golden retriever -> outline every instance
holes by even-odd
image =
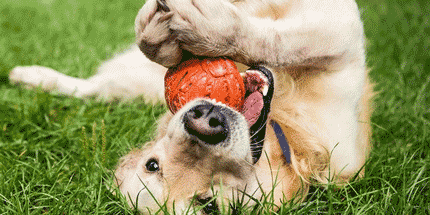
[[[44,89],[78,97],[96,96],[104,100],[125,99],[143,96],[149,101],[164,101],[164,91],[163,78],[167,67],[175,66],[190,55],[210,57],[227,57],[250,68],[243,74],[247,87],[250,109],[239,112],[215,101],[204,99],[193,100],[175,114],[167,113],[160,119],[156,138],[141,149],[135,150],[122,158],[116,171],[119,189],[127,198],[130,204],[136,206],[143,213],[157,212],[164,203],[168,211],[204,214],[215,213],[219,206],[238,199],[257,199],[270,194],[277,205],[292,199],[303,200],[311,183],[329,183],[344,184],[357,174],[361,176],[364,172],[363,167],[370,148],[370,101],[372,89],[367,76],[363,27],[357,5],[353,0],[148,0],[137,15],[135,26],[138,45],[103,64],[96,75],[86,80],[66,76],[52,69],[38,66],[17,67],[10,72],[10,81],[28,86],[40,86]]]

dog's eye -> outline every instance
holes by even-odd
[[[146,169],[151,172],[155,172],[159,170],[159,165],[157,160],[152,158],[153,159],[148,160],[146,164],[145,165]]]

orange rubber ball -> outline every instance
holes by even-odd
[[[169,68],[165,76],[165,98],[168,106],[171,112],[175,113],[187,103],[197,98],[203,98],[214,99],[218,102],[221,102],[239,111],[240,111],[244,103],[245,89],[243,80],[234,62],[228,59],[222,58],[193,59],[180,63],[177,67]]]

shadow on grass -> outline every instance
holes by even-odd
[[[6,85],[8,86],[12,86],[10,83],[7,75],[2,75],[4,74],[0,75],[0,86]]]

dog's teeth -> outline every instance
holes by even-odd
[[[268,83],[269,82],[267,77],[263,75],[259,76],[263,79],[265,83]]]
[[[248,70],[244,73],[255,74],[259,76],[257,77],[259,77],[266,82],[268,82],[268,80],[266,76],[261,72],[257,70]]]
[[[244,72],[247,74],[255,74],[258,72],[255,70],[248,70]]]
[[[263,73],[259,72],[258,73],[259,77],[265,82],[268,83],[268,79],[267,78]]]
[[[243,72],[239,74],[242,76],[240,77],[245,78],[247,76],[246,72]]]
[[[266,83],[261,89],[260,87],[260,91],[264,97],[265,96],[266,96],[268,92],[269,88],[269,87]]]

